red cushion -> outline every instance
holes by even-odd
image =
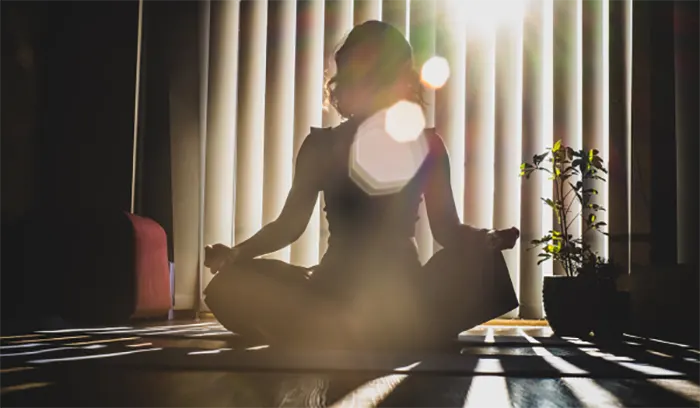
[[[170,282],[167,249],[167,240],[165,231],[159,224],[150,219],[127,213],[127,216],[131,222],[134,233],[134,243],[135,251],[133,272],[136,276],[136,291],[134,312],[132,317],[152,317],[167,314],[171,306]]]

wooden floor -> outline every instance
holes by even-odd
[[[410,352],[339,350],[313,351],[276,350],[271,347],[246,345],[212,320],[122,327],[40,331],[2,337],[0,349],[1,385],[0,406],[45,406],[260,407],[408,407],[424,406],[437,407],[625,407],[700,407],[700,351],[684,345],[627,336],[622,344],[604,347],[579,339],[553,337],[549,328],[539,325],[522,326],[491,324],[463,333],[454,350]]]

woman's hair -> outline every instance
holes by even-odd
[[[335,52],[336,74],[325,83],[325,95],[326,103],[334,107],[343,118],[350,118],[354,112],[345,112],[342,105],[342,95],[344,90],[360,87],[374,91],[380,100],[383,96],[392,103],[403,98],[424,106],[422,82],[413,65],[413,52],[411,46],[402,33],[390,24],[375,20],[365,22],[353,28]],[[397,89],[400,95],[384,94],[392,88]]]

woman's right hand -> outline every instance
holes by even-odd
[[[217,244],[213,245],[205,246],[204,266],[210,269],[211,274],[216,274],[224,265],[229,260],[231,253],[234,250],[225,245],[221,244]]]

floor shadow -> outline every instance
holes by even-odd
[[[564,356],[564,360],[582,369],[593,373],[592,378],[597,384],[618,398],[624,406],[652,406],[697,407],[698,403],[646,380],[646,376],[634,370],[612,361],[607,361],[602,358],[585,355],[574,358]],[[620,373],[619,378],[597,378],[596,372],[604,374],[608,372]],[[638,376],[638,379],[623,377],[633,377]]]
[[[629,357],[639,361],[647,363],[670,370],[679,371],[690,377],[697,380],[700,376],[700,353],[688,347],[682,347],[649,341],[644,342],[615,343],[600,345],[601,349],[620,356]]]
[[[572,393],[570,389],[563,384],[561,379],[557,378],[506,378],[506,384],[512,406],[515,407],[565,408],[579,407],[583,405],[579,399]]]
[[[473,377],[469,375],[461,376],[453,376],[439,375],[447,369],[441,366],[440,361],[444,361],[444,357],[454,354],[455,358],[459,358],[459,347],[449,353],[441,353],[438,358],[431,358],[428,354],[416,368],[427,369],[429,373],[409,374],[376,406],[381,407],[451,407],[463,405],[468,391],[471,386]],[[475,370],[477,359],[465,360],[461,371],[470,374]]]
[[[472,383],[472,377],[451,377],[416,375],[409,375],[395,387],[391,393],[384,398],[376,407],[454,407],[463,405],[468,391]]]

